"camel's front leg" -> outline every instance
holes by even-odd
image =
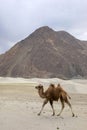
[[[42,106],[41,111],[37,114],[40,115],[44,107],[48,102],[48,101],[49,100],[45,99]]]

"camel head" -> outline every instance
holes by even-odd
[[[38,89],[36,90],[39,90],[43,89],[43,85],[40,84],[34,88]]]

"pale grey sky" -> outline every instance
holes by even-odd
[[[48,26],[58,31],[60,30],[64,30],[70,33],[80,40],[87,40],[87,0],[0,0],[0,54],[6,51],[11,47],[17,42],[25,38],[36,29],[42,26]]]

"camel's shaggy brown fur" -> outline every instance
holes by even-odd
[[[72,110],[72,107],[68,99],[69,98],[70,99],[71,98],[67,93],[64,89],[63,91],[63,89],[60,85],[59,83],[56,88],[54,84],[50,84],[50,85],[46,91],[44,93],[44,90],[43,85],[39,85],[34,88],[38,89],[38,92],[41,98],[45,98],[44,102],[42,106],[42,108],[38,115],[40,115],[44,107],[48,102],[48,100],[51,106],[53,111],[53,115],[55,115],[55,111],[53,107],[53,101],[58,101],[58,99],[60,99],[62,107],[62,108],[59,114],[58,113],[58,117],[62,112],[65,106],[64,103],[67,103],[71,109],[72,115],[73,117],[74,115],[74,114]]]

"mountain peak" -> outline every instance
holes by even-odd
[[[47,26],[42,26],[44,27],[40,27],[37,29],[31,34],[30,35],[29,37],[34,37],[32,38],[36,37],[35,38],[37,37],[42,38],[40,37],[45,37],[46,39],[46,37],[54,35],[55,31],[49,27]]]
[[[49,27],[48,26],[44,26],[42,27],[41,27],[35,31],[28,37],[18,43],[6,53],[0,56],[0,76],[4,76],[21,77],[40,77],[47,78],[52,77],[67,78],[71,78],[75,76],[75,77],[79,75],[79,76],[86,77],[87,79],[87,65],[86,67],[87,61],[87,47],[86,45],[84,46],[83,42],[75,38],[71,35],[68,33],[64,31],[58,31],[58,32],[53,30]]]
[[[36,31],[45,32],[54,31],[54,30],[47,26],[42,26],[44,27],[41,27],[37,29],[36,29],[35,33]]]

